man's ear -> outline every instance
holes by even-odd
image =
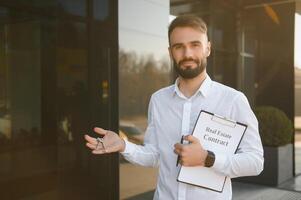
[[[206,56],[208,57],[210,55],[211,51],[211,45],[210,41],[208,41],[206,51]]]

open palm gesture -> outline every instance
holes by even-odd
[[[107,153],[120,152],[124,151],[125,147],[125,143],[124,140],[119,137],[115,132],[107,130],[102,129],[102,128],[97,127],[93,129],[95,130],[94,131],[101,136],[103,137],[101,138],[97,138],[91,137],[88,135],[86,135],[84,136],[87,143],[86,144],[87,147],[91,149],[93,154],[103,154]]]

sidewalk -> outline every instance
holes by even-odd
[[[233,182],[233,199],[231,200],[301,200],[301,192],[298,192],[286,190],[270,187],[258,185],[243,183],[237,182]],[[150,191],[145,193],[126,199],[127,200],[152,200],[154,191]]]
[[[286,190],[277,188],[258,185],[243,183],[238,182],[234,182],[233,185],[233,200],[301,200],[301,193],[299,192]]]
[[[120,182],[122,186],[121,189],[121,199],[132,200],[152,200],[153,196],[154,190],[156,183],[157,170],[153,168],[146,168],[129,164],[130,163],[122,163],[120,166],[121,174],[120,172],[121,177]],[[233,189],[233,200],[301,200],[301,174],[282,184],[277,187],[272,187],[245,183],[232,181]],[[297,160],[301,160],[301,156],[299,156]],[[147,179],[149,181],[144,181]]]

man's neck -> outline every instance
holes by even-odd
[[[180,91],[184,94],[185,97],[189,98],[195,94],[196,92],[200,87],[205,79],[207,75],[206,70],[203,71],[203,72],[196,77],[192,79],[185,79],[181,77],[179,77],[179,82],[178,86]]]

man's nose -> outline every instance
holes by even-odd
[[[192,54],[192,49],[188,47],[187,46],[184,50],[184,57],[188,58],[192,57],[193,53]]]

